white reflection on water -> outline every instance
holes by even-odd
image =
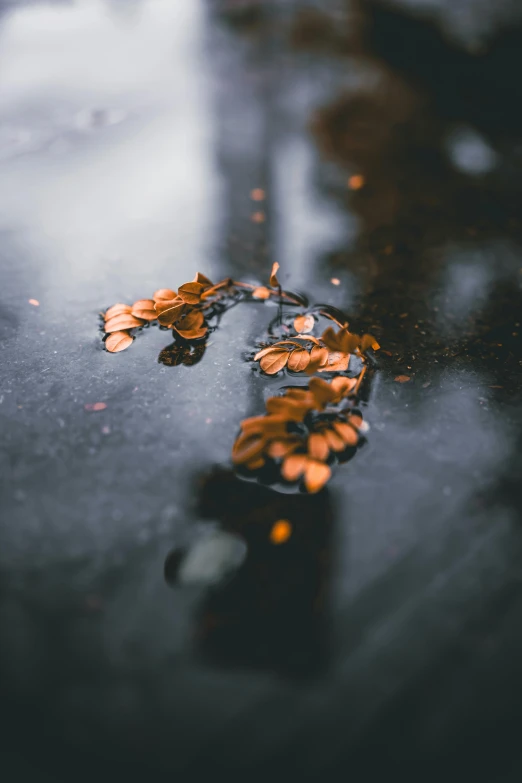
[[[96,275],[101,262],[125,260],[126,266],[146,260],[148,274],[173,261],[207,269],[219,224],[219,181],[214,161],[214,129],[206,78],[203,3],[199,0],[168,0],[136,6],[132,15],[114,14],[114,8],[101,2],[84,2],[74,5],[25,6],[5,15],[0,33],[0,228],[30,228],[44,249],[67,266],[74,258],[74,273],[81,279]]]

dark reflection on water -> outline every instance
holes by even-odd
[[[232,576],[227,571],[222,580],[208,588],[196,617],[195,640],[197,647],[208,660],[224,666],[262,668],[292,677],[315,676],[325,669],[329,658],[329,576],[331,567],[334,515],[330,493],[326,490],[312,496],[281,494],[255,484],[243,482],[230,471],[217,469],[201,479],[199,513],[203,518],[219,522],[221,530],[239,537],[246,543],[246,556]],[[170,584],[187,554],[174,550],[166,560],[166,579]],[[288,528],[284,540],[276,539],[280,524]],[[208,570],[208,562],[201,567]]]

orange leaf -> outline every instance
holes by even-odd
[[[314,346],[310,354],[310,362],[306,370],[307,374],[312,374],[319,369],[325,365],[328,360],[329,353],[327,348],[318,346]]]
[[[286,397],[275,397],[269,398],[266,402],[266,409],[269,414],[283,415],[288,421],[302,421],[307,413],[314,405],[308,405],[305,403],[290,399]]]
[[[205,326],[198,328],[186,330],[174,326],[174,328],[180,336],[181,336],[185,339],[190,340],[200,339],[207,334],[208,328]]]
[[[346,447],[345,443],[341,436],[332,430],[327,428],[324,432],[324,436],[329,447],[332,451],[339,452],[343,451]]]
[[[334,400],[337,396],[335,391],[330,384],[323,380],[318,378],[312,378],[309,383],[309,389],[313,394],[318,408],[322,410],[325,406],[325,404]]]
[[[127,331],[116,331],[109,335],[105,342],[106,351],[116,353],[124,350],[132,344],[133,339]]]
[[[172,290],[167,288],[163,288],[156,291],[153,295],[153,299],[155,302],[164,300],[167,301],[172,300],[176,298],[176,292]]]
[[[278,280],[276,274],[280,267],[278,263],[274,261],[272,268],[270,277],[269,281],[269,285],[274,288],[276,287],[280,287],[279,281]]]
[[[290,454],[300,445],[301,441],[298,439],[291,439],[287,440],[275,440],[270,443],[267,449],[267,454],[273,459],[280,459],[285,457]]]
[[[316,460],[308,460],[305,472],[305,484],[306,488],[309,493],[316,493],[322,489],[331,477],[331,471],[328,465]]]
[[[305,314],[296,317],[293,323],[295,331],[299,333],[309,333],[313,331],[315,324],[315,320],[312,314]]]
[[[356,378],[349,378],[342,376],[338,376],[331,381],[331,386],[340,397],[344,397],[346,395],[356,387],[357,383]]]
[[[310,361],[310,355],[307,351],[298,349],[293,351],[292,351],[288,359],[288,369],[295,372],[299,372],[304,371],[307,367]]]
[[[265,459],[262,457],[257,457],[252,459],[245,463],[246,467],[250,470],[256,470],[262,467],[265,463]]]
[[[145,299],[143,300],[139,300],[133,304],[131,313],[136,317],[147,321],[152,321],[157,319],[157,314],[155,308],[154,300]]]
[[[395,382],[401,383],[405,383],[410,381],[411,380],[410,376],[402,375],[400,375],[394,378]]]
[[[346,446],[356,446],[359,440],[359,436],[357,432],[349,423],[337,421],[333,423],[333,427],[338,435],[342,438]]]
[[[288,361],[289,353],[284,350],[278,350],[267,354],[261,359],[260,364],[261,369],[268,375],[274,375],[282,369],[284,368]]]
[[[308,457],[303,454],[293,454],[286,457],[282,465],[281,472],[284,479],[292,483],[302,476],[306,468]]]
[[[327,441],[323,435],[319,433],[311,433],[308,439],[308,453],[310,458],[321,461],[326,461],[329,454],[329,447]]]
[[[261,433],[268,437],[281,437],[287,433],[287,417],[280,415],[269,415],[267,416],[259,416],[246,419],[241,422],[241,429],[246,434],[257,434]]]
[[[253,289],[252,296],[257,299],[264,300],[269,298],[271,294],[270,290],[266,287],[261,286]]]
[[[270,345],[259,351],[254,357],[254,361],[258,361],[264,356],[274,351],[278,351],[280,349],[274,345]]]
[[[178,330],[182,328],[185,330],[199,329],[203,325],[204,321],[204,316],[202,312],[195,309],[193,309],[188,311],[182,319],[178,321]]]
[[[350,421],[350,425],[356,428],[357,429],[362,429],[367,428],[367,426],[360,415],[354,414],[356,415],[351,415],[349,421]]]
[[[189,282],[182,285],[178,290],[178,295],[186,304],[197,304],[199,301],[204,287],[201,283],[195,282]]]
[[[126,313],[122,313],[113,317],[105,323],[104,330],[108,333],[127,330],[142,326],[144,322],[130,314]]]
[[[361,340],[360,350],[364,352],[371,348],[375,351],[379,350],[380,346],[373,336],[368,334],[364,334]]]
[[[239,437],[234,444],[232,451],[232,460],[234,464],[242,464],[250,461],[258,457],[263,453],[264,447],[264,439],[258,435],[245,435]]]
[[[104,314],[105,322],[118,315],[130,313],[132,309],[130,305],[127,305],[122,303],[118,303],[109,308]]]
[[[329,352],[327,362],[319,368],[319,372],[343,372],[347,371],[349,365],[350,355],[338,351],[333,352]]]
[[[206,287],[207,286],[213,286],[213,283],[206,276],[199,272],[197,272],[192,282],[196,282],[201,284]]]
[[[158,319],[161,325],[166,326],[170,326],[181,317],[185,310],[185,304],[178,296],[171,300],[158,300],[155,304],[155,309],[158,315]]]

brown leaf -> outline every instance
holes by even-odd
[[[280,459],[285,457],[292,453],[302,442],[296,438],[295,439],[281,440],[275,440],[270,443],[267,449],[267,454],[273,459]]]
[[[182,285],[178,290],[178,295],[186,304],[198,304],[204,287],[201,283],[195,282],[189,282]]]
[[[262,468],[265,463],[265,459],[262,457],[257,457],[253,459],[252,459],[245,463],[246,467],[250,470],[256,470]]]
[[[106,321],[118,315],[130,313],[132,309],[130,305],[119,303],[109,308],[105,313],[104,317]]]
[[[345,396],[355,388],[357,384],[356,378],[349,378],[342,376],[338,376],[332,380],[331,385],[332,387],[341,398]]]
[[[172,300],[176,298],[176,292],[172,290],[167,288],[163,288],[156,291],[153,295],[153,299],[155,302],[162,301],[168,301]]]
[[[307,374],[312,374],[325,365],[328,360],[329,352],[327,348],[318,346],[314,346],[310,354],[310,362],[306,370]]]
[[[323,380],[318,378],[312,378],[309,383],[309,390],[313,393],[318,409],[322,410],[328,402],[335,400],[337,395],[335,391],[330,384]]]
[[[204,316],[202,312],[195,309],[193,309],[188,311],[184,317],[180,320],[178,320],[176,328],[178,329],[189,330],[199,329],[203,325],[204,321]]]
[[[132,343],[133,339],[127,331],[115,331],[109,335],[105,342],[105,346],[108,351],[114,353],[122,351],[129,347]]]
[[[260,456],[263,452],[265,442],[263,438],[258,435],[241,435],[236,441],[232,449],[232,462],[235,464],[243,464]]]
[[[266,409],[269,414],[274,414],[283,416],[289,421],[302,421],[309,410],[313,407],[313,403],[309,405],[300,401],[294,400],[285,396],[279,397],[272,397],[266,400]]]
[[[181,317],[185,310],[186,306],[181,298],[175,297],[174,299],[168,300],[159,300],[155,302],[155,308],[160,324],[164,326],[170,326]]]
[[[364,422],[362,416],[356,414],[350,416],[350,424],[357,429],[361,429],[365,426],[367,427]]]
[[[144,321],[141,320],[128,313],[124,313],[115,316],[106,322],[104,328],[105,332],[109,333],[119,331],[129,330],[143,325]]]
[[[321,433],[311,433],[308,439],[308,453],[310,458],[321,461],[326,461],[330,451],[327,440],[325,438]]]
[[[346,447],[345,443],[341,436],[331,429],[326,429],[323,434],[329,447],[332,451],[339,452],[344,451]]]
[[[152,321],[157,319],[154,300],[144,299],[143,300],[139,300],[133,304],[131,313],[136,317],[147,321]]]
[[[274,345],[270,345],[260,350],[254,357],[254,361],[258,361],[264,356],[274,351],[280,350]]]
[[[303,314],[295,318],[293,324],[295,331],[299,333],[309,333],[313,331],[315,324],[315,320],[312,314]]]
[[[319,368],[319,372],[343,372],[347,371],[349,364],[350,356],[351,355],[337,351],[329,352],[327,362]]]
[[[199,272],[197,272],[192,282],[196,282],[201,284],[205,287],[209,286],[213,286],[213,283],[206,276]]]
[[[292,483],[302,476],[305,471],[307,465],[308,459],[307,455],[303,454],[293,454],[286,457],[283,462],[281,469],[281,473],[284,479]]]
[[[349,423],[337,421],[333,423],[333,427],[338,435],[342,438],[346,446],[356,446],[359,440],[359,436],[355,429]]]
[[[410,381],[411,380],[410,376],[404,375],[398,375],[394,380],[399,383],[405,383]]]
[[[261,369],[268,375],[273,375],[283,369],[288,362],[289,354],[286,350],[277,350],[267,354],[261,359],[260,364]]]
[[[261,286],[256,288],[252,292],[252,296],[257,299],[264,300],[268,299],[271,294],[270,290],[266,287]]]
[[[277,278],[276,274],[280,267],[278,263],[274,261],[272,268],[270,277],[269,281],[269,285],[274,288],[276,287],[280,287],[280,284]]]
[[[380,346],[373,336],[365,333],[361,339],[360,349],[364,352],[371,348],[375,351],[379,350]]]
[[[187,330],[183,330],[175,326],[174,328],[180,336],[188,340],[194,340],[203,338],[208,332],[208,327],[204,326],[195,329]]]
[[[306,465],[304,482],[308,492],[313,494],[321,490],[331,477],[331,471],[330,467],[322,462],[309,459]]]
[[[288,359],[288,369],[295,372],[299,372],[304,371],[307,367],[310,361],[310,354],[305,350],[301,350],[297,349],[292,351]]]
[[[287,431],[287,420],[285,416],[279,415],[269,415],[267,416],[259,416],[246,419],[241,422],[241,428],[244,434],[258,434],[262,433],[264,436],[276,438],[286,435]]]
[[[332,327],[328,327],[322,334],[321,339],[327,347],[332,351],[342,351],[342,338],[346,330],[346,326],[337,332]]]

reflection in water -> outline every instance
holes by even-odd
[[[179,580],[213,583],[208,589],[196,620],[195,641],[205,657],[220,665],[261,667],[291,676],[308,676],[318,674],[327,663],[329,642],[328,623],[328,592],[334,516],[329,492],[325,490],[315,496],[282,495],[266,488],[241,481],[232,472],[217,469],[201,481],[199,512],[203,518],[219,521],[222,532],[207,534],[186,553],[171,552],[166,561],[166,578],[171,583],[173,574],[190,571],[191,579]],[[246,558],[242,560],[243,551],[236,542],[239,536],[246,546]],[[230,565],[235,565],[238,570],[230,577]],[[216,584],[218,574],[223,580]]]

